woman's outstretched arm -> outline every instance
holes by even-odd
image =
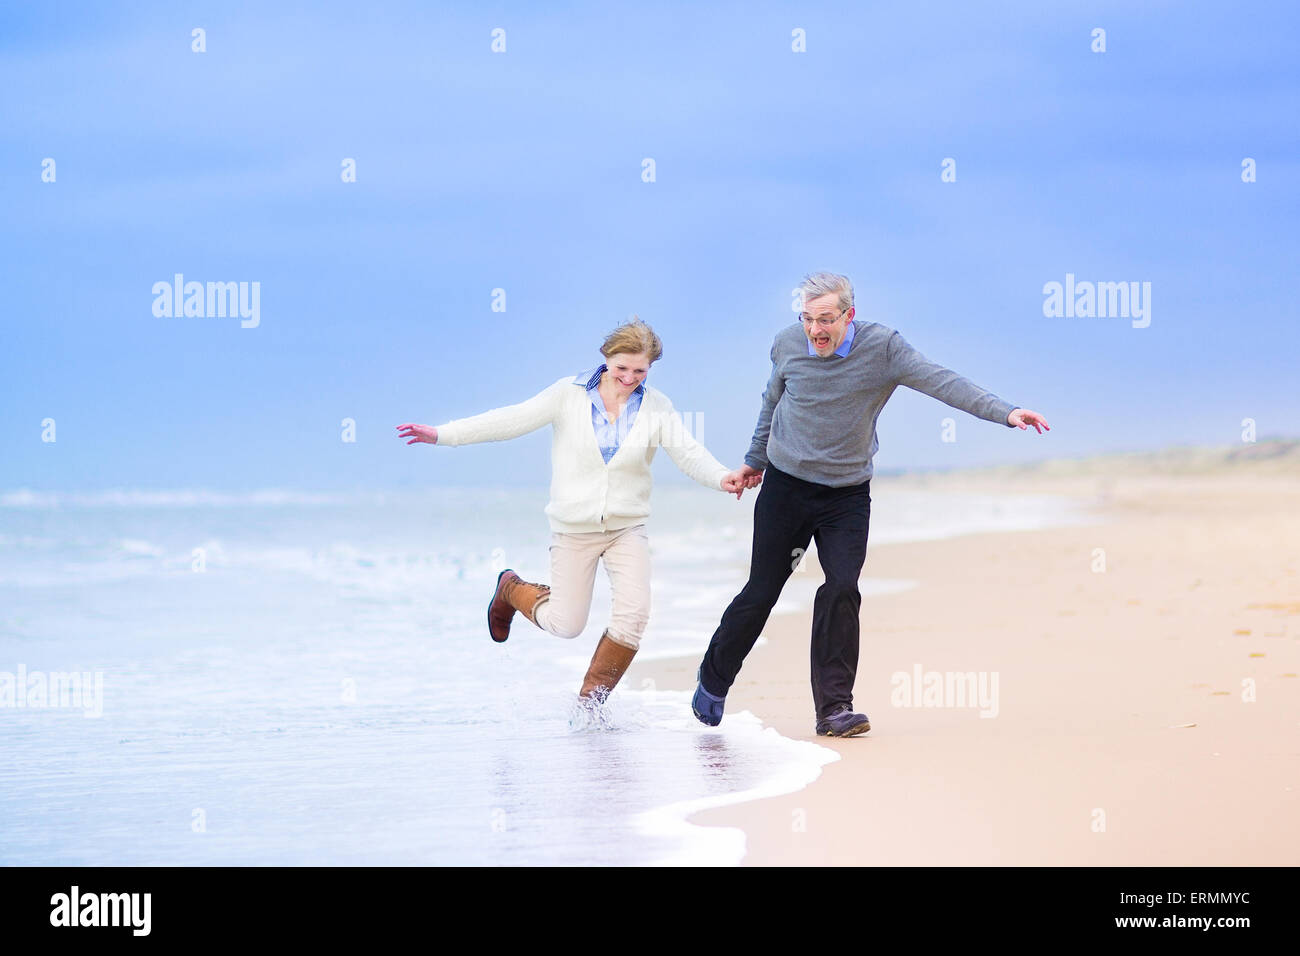
[[[712,489],[728,491],[732,490],[725,482],[731,471],[717,460],[687,429],[680,415],[665,397],[665,409],[661,410],[657,417],[655,433],[659,444],[667,451],[679,469],[690,478]]]
[[[531,398],[517,404],[494,409],[474,416],[450,421],[438,426],[408,424],[398,425],[399,437],[411,439],[406,443],[423,442],[451,446],[475,443],[508,440],[533,431],[554,421],[559,409],[563,389],[572,379],[566,378],[558,381]]]

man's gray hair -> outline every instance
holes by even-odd
[[[846,276],[829,272],[817,272],[805,276],[800,287],[804,303],[810,299],[831,293],[837,293],[839,306],[842,312],[854,306],[853,285]]]

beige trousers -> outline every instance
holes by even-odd
[[[639,524],[627,528],[606,532],[572,533],[552,532],[550,596],[535,609],[536,621],[544,630],[563,638],[576,638],[586,626],[591,608],[597,561],[602,559],[612,588],[611,617],[607,629],[611,641],[636,650],[648,621],[650,605],[650,567],[648,537],[645,525]]]

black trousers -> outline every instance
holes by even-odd
[[[699,676],[704,689],[717,696],[725,695],[735,680],[746,657],[762,631],[785,584],[813,538],[826,579],[815,595],[811,636],[811,684],[817,719],[826,717],[842,704],[851,705],[859,653],[859,617],[861,598],[857,587],[866,552],[870,513],[869,480],[859,485],[836,488],[799,479],[768,465],[754,511],[754,530],[749,581],[724,612],[703,659]]]

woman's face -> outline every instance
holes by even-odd
[[[617,353],[605,358],[606,372],[606,382],[613,385],[620,396],[627,396],[645,381],[651,363],[646,353]]]

